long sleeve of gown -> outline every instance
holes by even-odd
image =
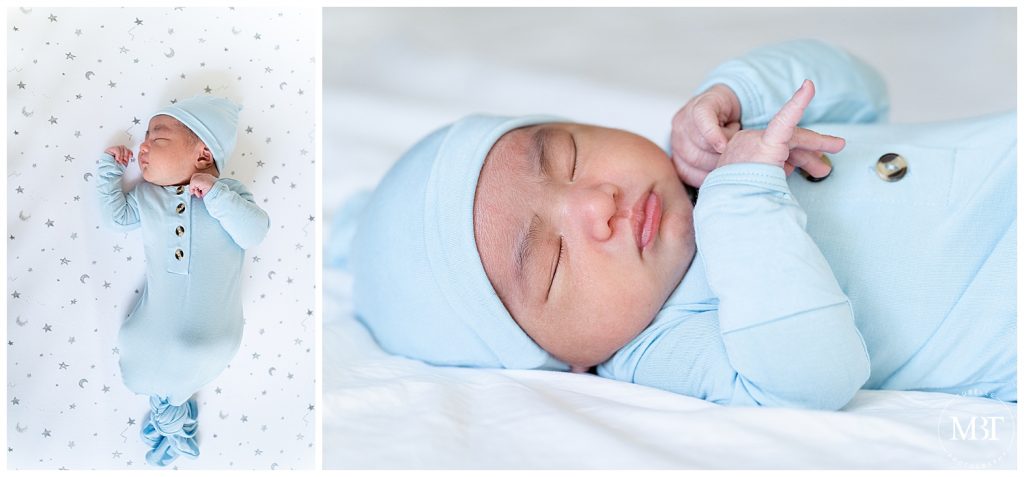
[[[139,205],[135,195],[135,189],[126,193],[122,189],[122,182],[125,166],[119,165],[111,154],[103,153],[100,158],[97,171],[96,184],[99,195],[104,223],[116,229],[129,230],[139,227],[140,223]]]
[[[886,120],[889,108],[889,100],[885,83],[878,71],[844,50],[818,40],[796,40],[755,49],[743,56],[726,62],[714,69],[696,91],[701,92],[715,84],[724,84],[735,92],[741,104],[741,125],[747,129],[763,129],[774,115],[799,87],[804,79],[811,79],[816,85],[816,95],[804,113],[800,124],[825,123],[867,123]]]
[[[265,211],[256,204],[251,193],[238,181],[231,179],[218,179],[203,200],[206,207],[211,216],[218,220],[224,229],[241,248],[247,249],[260,243],[266,235],[270,227],[269,217]]]
[[[710,173],[701,189],[701,196],[694,212],[698,257],[694,262],[718,301],[717,306],[689,305],[680,307],[666,306],[650,326],[598,369],[599,374],[684,394],[723,404],[838,409],[845,405],[870,376],[870,364],[866,346],[855,324],[852,308],[820,251],[805,230],[806,216],[789,191],[782,168],[770,165],[747,163],[724,166]]]

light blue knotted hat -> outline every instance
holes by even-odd
[[[178,120],[195,133],[211,152],[219,172],[225,172],[224,168],[236,144],[237,136],[237,129],[240,106],[229,99],[206,95],[198,95],[188,99],[179,101],[157,111],[153,116],[162,115],[168,115]]]
[[[552,357],[522,331],[501,302],[486,275],[474,240],[473,207],[478,177],[487,154],[500,137],[512,129],[558,120],[548,116],[506,117],[471,115],[428,135],[407,152],[384,177],[361,212],[346,263],[354,275],[354,307],[357,317],[368,327],[380,346],[388,352],[440,365],[521,369],[549,369],[568,370],[568,366]]]

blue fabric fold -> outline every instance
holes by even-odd
[[[150,396],[150,403],[151,411],[147,415],[140,430],[141,439],[151,448],[146,455],[146,460],[152,465],[164,467],[175,460],[180,456],[184,455],[194,458],[200,454],[196,439],[198,410],[194,397],[179,406],[173,405],[167,399],[156,396]]]

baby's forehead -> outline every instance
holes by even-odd
[[[189,129],[182,122],[171,116],[163,114],[158,114],[151,118],[148,126],[147,133],[176,130],[182,131]]]
[[[537,154],[541,150],[546,139],[563,124],[557,123],[542,123],[513,129],[505,133],[492,145],[485,158],[484,165],[481,172],[489,172],[493,174],[508,174],[507,168],[521,168],[527,165],[522,159],[527,158],[532,154]]]

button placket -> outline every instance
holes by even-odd
[[[165,233],[172,234],[168,242],[167,271],[178,274],[188,274],[190,255],[190,201],[191,197],[188,196],[186,186],[180,185],[166,188],[172,195],[168,197],[167,207],[173,212],[169,211],[172,218]]]
[[[180,215],[184,213],[186,209],[186,206],[184,202],[179,202],[174,210]],[[180,261],[184,258],[185,254],[181,248],[177,248],[174,253],[174,256],[176,260]],[[184,226],[178,225],[175,232],[178,237],[184,236]],[[179,195],[183,192],[183,186],[178,186],[178,188],[175,193]]]

